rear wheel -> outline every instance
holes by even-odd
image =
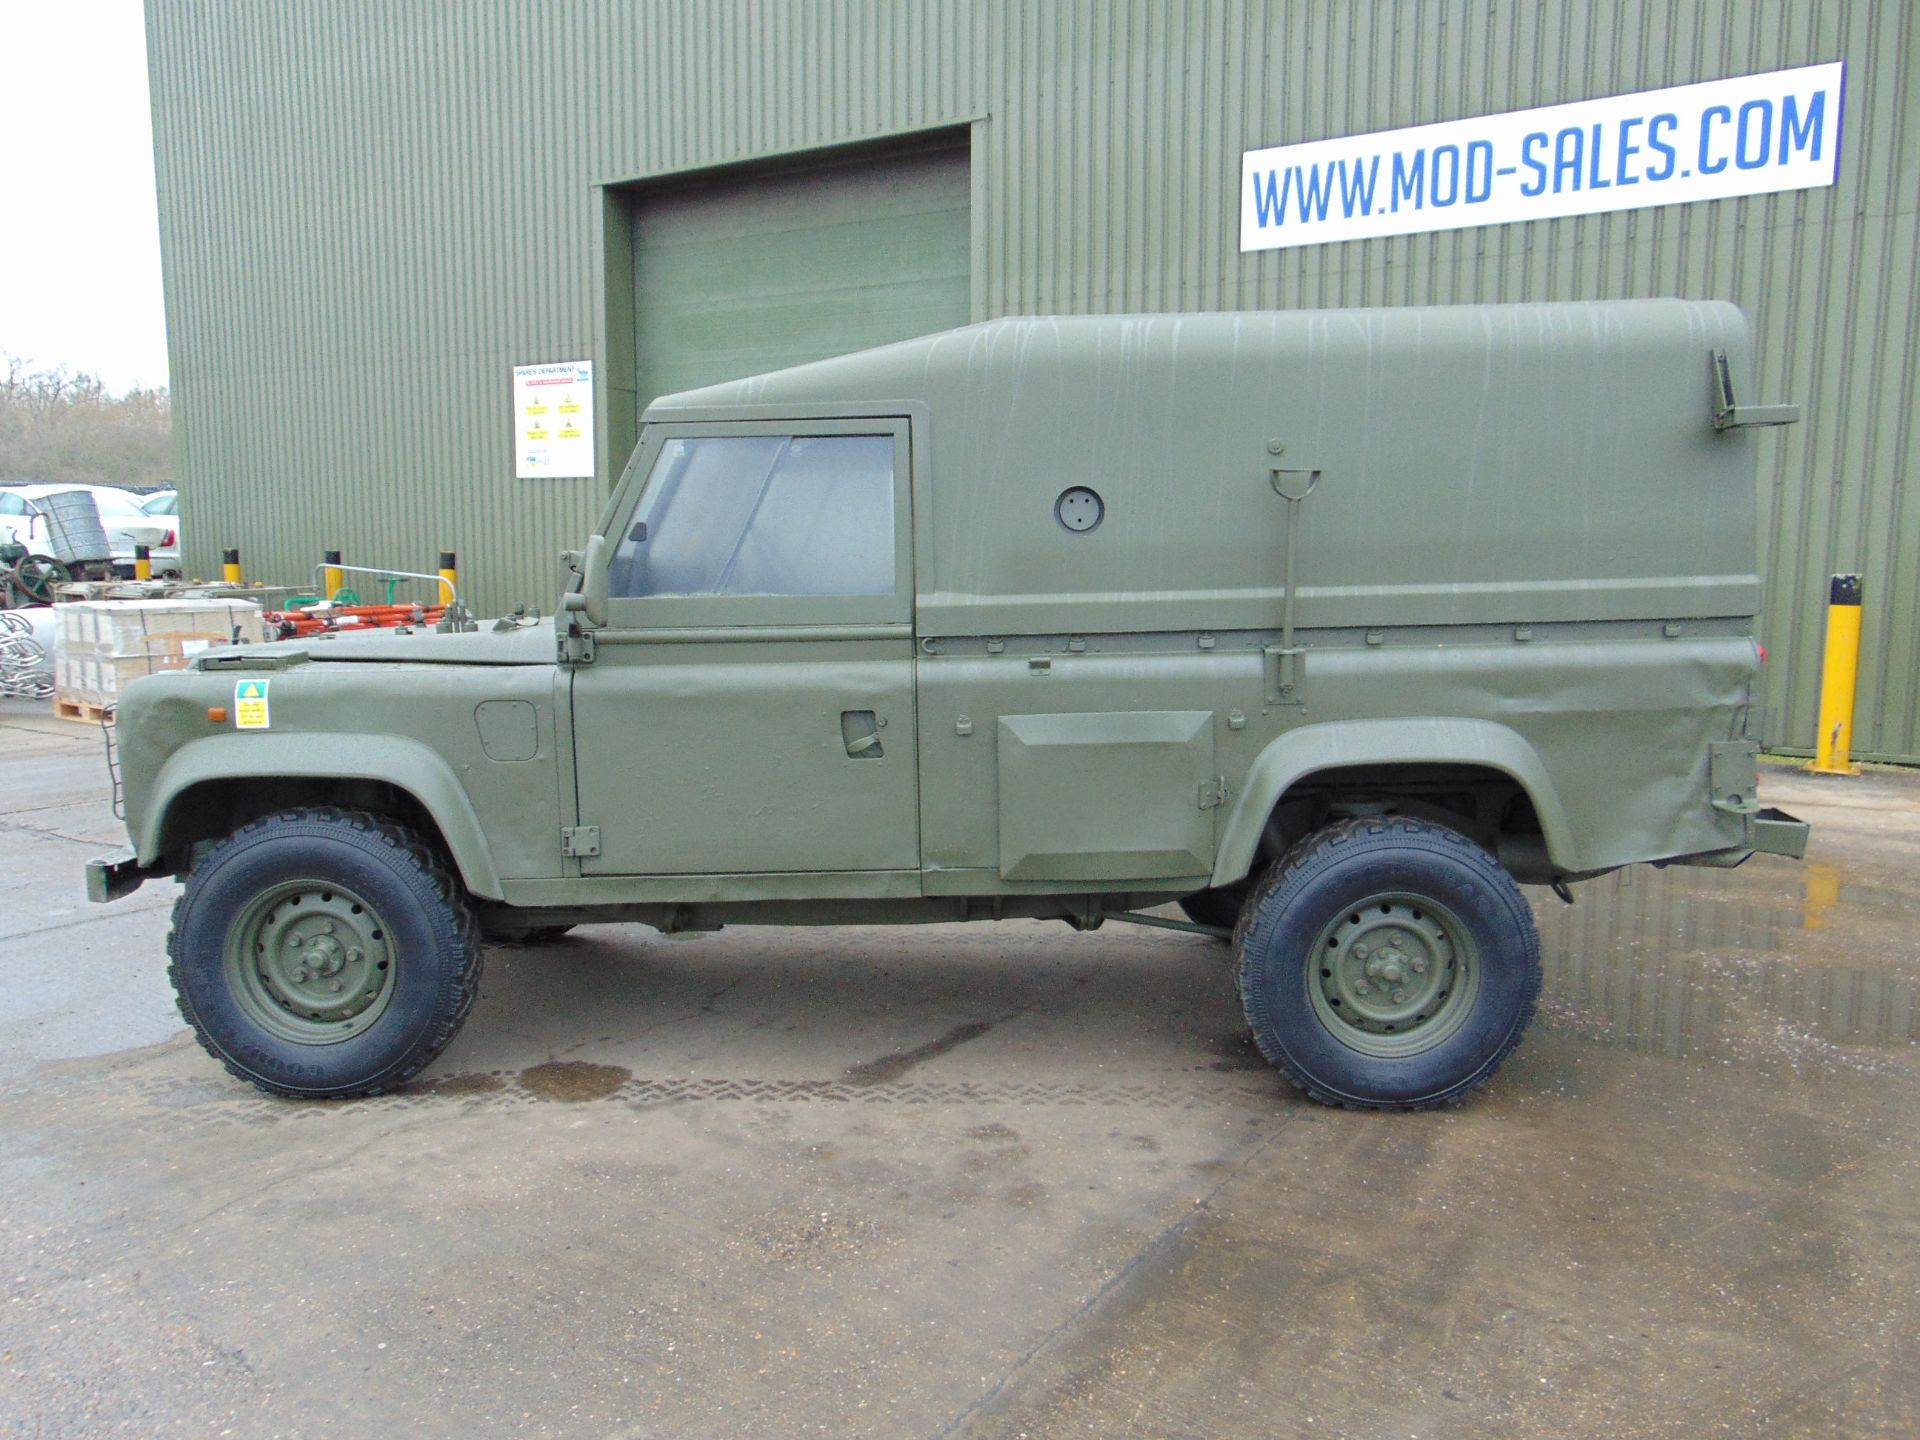
[[[1244,910],[1235,939],[1243,1005],[1259,1049],[1286,1077],[1317,1101],[1366,1108],[1423,1108],[1456,1102],[1489,1079],[1518,1042],[1533,1013],[1542,980],[1538,938],[1530,907],[1512,879],[1483,848],[1456,832],[1419,821],[1389,816],[1340,822],[1303,839],[1269,873]]]
[[[477,926],[456,878],[436,851],[402,826],[368,813],[317,808],[287,811],[250,823],[215,846],[186,878],[169,939],[170,972],[182,1014],[208,1051],[238,1077],[281,1096],[327,1098],[380,1093],[415,1076],[452,1041],[477,994],[482,950]]]

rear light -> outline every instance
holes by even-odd
[[[169,548],[177,545],[177,533],[170,529],[165,531],[161,544],[162,548]],[[1764,660],[1764,648],[1761,655]]]
[[[1768,651],[1764,644],[1757,644],[1758,660],[1760,664],[1765,664],[1768,656]]]

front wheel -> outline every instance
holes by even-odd
[[[216,844],[187,877],[169,938],[170,972],[180,1009],[202,1045],[233,1074],[273,1093],[289,1097],[328,1098],[375,1094],[407,1081],[433,1060],[456,1035],[478,991],[482,952],[479,930],[459,884],[438,852],[402,826],[373,814],[328,808],[289,810],[252,822]]]
[[[1258,1048],[1289,1080],[1318,1102],[1363,1108],[1425,1108],[1457,1102],[1489,1079],[1519,1041],[1532,1016],[1542,981],[1539,943],[1531,909],[1513,880],[1482,847],[1454,831],[1403,817],[1341,821],[1303,839],[1269,872],[1242,914],[1235,938],[1242,1002]]]

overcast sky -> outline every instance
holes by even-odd
[[[4,202],[0,204],[0,350],[38,363],[98,374],[113,391],[168,382],[142,7],[138,0],[0,0],[0,135],[5,135]]]

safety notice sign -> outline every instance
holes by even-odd
[[[234,697],[234,721],[237,729],[270,729],[269,692],[270,681],[266,679],[244,679],[236,682]]]
[[[585,360],[515,366],[512,373],[517,478],[583,478],[595,475],[593,412],[593,364]]]

